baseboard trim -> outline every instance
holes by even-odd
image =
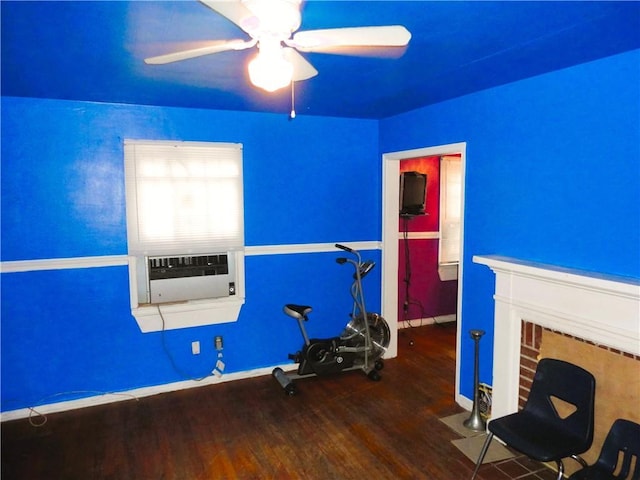
[[[455,322],[457,318],[456,314],[450,314],[446,315],[431,317],[416,319],[400,321],[398,323],[398,328],[400,329],[421,327],[426,325],[447,323],[451,322]]]
[[[286,371],[297,369],[297,364],[284,364],[240,372],[225,374],[219,376],[213,375],[201,381],[189,380],[119,392],[105,392],[98,395],[60,402],[39,405],[0,413],[0,422],[29,418],[31,416],[43,415],[85,408],[124,401],[138,400],[142,398],[187,389],[196,388],[267,375],[271,375],[274,368],[279,367]],[[279,388],[277,384],[273,384],[275,389]]]
[[[459,394],[458,393],[455,397],[455,399],[456,403],[463,408],[468,411],[471,412],[473,408],[473,400],[463,396]]]

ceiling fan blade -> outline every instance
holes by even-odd
[[[256,29],[261,21],[239,0],[228,0],[224,1],[206,0],[199,0],[204,4],[219,14],[223,16],[238,26],[247,33]]]
[[[293,48],[284,48],[284,58],[292,64],[294,69],[293,72],[293,81],[297,81],[306,80],[317,75],[318,71],[301,55]]]
[[[408,46],[400,47],[378,46],[336,46],[334,47],[328,47],[320,49],[314,49],[312,53],[332,54],[336,55],[345,56],[361,57],[381,59],[397,59],[403,56]]]
[[[390,26],[356,27],[302,31],[294,34],[292,41],[287,42],[288,45],[304,52],[318,52],[335,47],[349,46],[398,47],[406,46],[411,38],[411,34],[404,26]]]
[[[145,63],[154,65],[171,63],[179,61],[211,54],[232,50],[241,50],[249,48],[255,45],[257,41],[232,40],[228,41],[215,41],[206,46],[202,47],[185,50],[167,54],[146,58]]]

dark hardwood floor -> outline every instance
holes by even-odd
[[[298,380],[299,395],[288,398],[271,375],[49,415],[43,427],[34,428],[26,419],[2,423],[2,480],[71,479],[180,479],[381,479],[463,480],[470,477],[474,464],[452,445],[451,440],[461,437],[437,419],[463,411],[454,403],[455,323],[402,330],[400,334],[398,358],[386,361],[381,382],[373,382],[357,371],[330,377]],[[550,470],[520,457],[507,462],[482,466],[480,480],[533,479],[554,479]]]

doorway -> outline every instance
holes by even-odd
[[[398,261],[399,257],[398,238],[399,190],[400,161],[418,157],[460,155],[461,159],[461,211],[464,212],[464,186],[466,155],[466,142],[421,148],[383,154],[382,208],[382,314],[389,324],[391,335],[391,339],[387,354],[388,359],[397,356],[398,348]],[[463,263],[464,215],[461,215],[460,232],[460,261],[458,269],[458,285],[456,315],[457,315],[455,396],[458,403],[462,400],[459,391],[460,365],[460,335],[462,319],[461,314],[464,267]]]

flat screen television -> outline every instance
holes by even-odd
[[[425,215],[426,189],[427,175],[414,171],[401,172],[400,179],[400,216],[406,216]]]

